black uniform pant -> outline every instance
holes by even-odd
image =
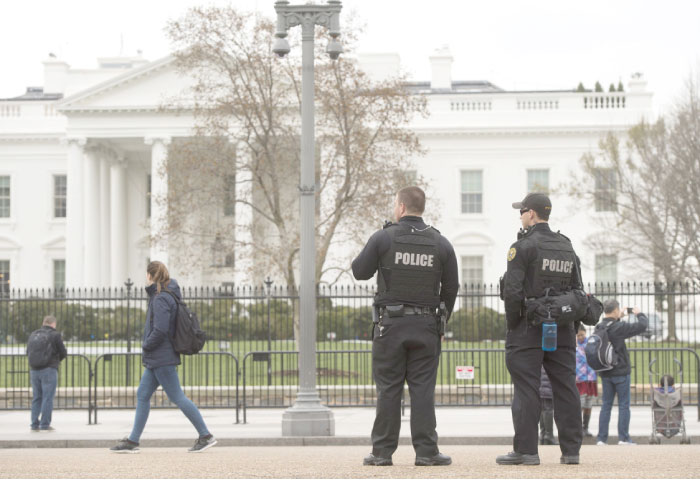
[[[575,382],[575,347],[558,347],[556,351],[547,352],[538,347],[511,347],[506,348],[506,364],[514,383],[514,395],[512,405],[512,416],[515,435],[513,441],[514,451],[523,454],[538,454],[538,425],[541,410],[539,390],[540,382],[540,366],[544,366],[552,385],[553,394],[554,416],[558,431],[561,451],[565,455],[578,455],[582,441],[582,422],[580,412],[580,398]]]
[[[397,448],[401,423],[401,395],[406,381],[408,384],[411,403],[410,421],[412,441],[417,456],[428,457],[438,454],[434,397],[435,387],[440,350],[440,341],[435,317],[428,315],[409,316],[389,318],[385,316],[379,325],[375,326],[372,350],[373,362],[373,373],[377,388],[377,402],[376,417],[372,431],[373,455],[381,457],[390,457]]]

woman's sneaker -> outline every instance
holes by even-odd
[[[193,447],[188,450],[188,452],[196,453],[201,452],[217,444],[218,442],[214,436],[210,434],[205,436],[200,436],[195,443]]]
[[[110,451],[117,453],[139,453],[139,443],[133,442],[126,437],[119,441],[117,445],[111,448],[110,447]]]

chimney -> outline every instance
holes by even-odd
[[[440,48],[436,49],[429,58],[431,65],[432,74],[431,83],[431,89],[446,89],[451,90],[452,86],[451,71],[451,67],[453,59],[447,45],[445,45]]]
[[[46,94],[56,94],[65,92],[69,65],[65,62],[59,59],[52,53],[50,53],[48,58],[43,61],[44,69],[44,79],[43,92]]]

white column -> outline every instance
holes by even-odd
[[[83,226],[84,222],[83,201],[83,170],[85,138],[70,138],[66,140],[68,145],[67,188],[66,237],[66,287],[80,287],[84,285],[83,278],[84,254],[84,235]]]
[[[99,253],[100,231],[99,184],[100,186],[98,152],[93,148],[89,148],[85,150],[84,161],[84,204],[85,214],[84,231],[85,241],[84,286],[91,288],[99,287],[99,267],[100,257]]]
[[[128,261],[127,245],[128,241],[127,206],[126,160],[122,158],[111,164],[110,180],[111,184],[110,189],[110,268],[111,274],[110,285],[114,287],[121,286],[127,281]]]
[[[99,161],[99,180],[100,212],[99,216],[100,228],[99,253],[100,258],[99,267],[99,281],[98,285],[102,287],[110,286],[111,277],[110,274],[111,267],[110,252],[110,189],[110,160],[104,155]]]
[[[168,191],[167,176],[167,150],[171,140],[169,137],[146,137],[145,143],[152,146],[151,163],[151,218],[150,222],[151,242],[150,259],[160,261],[168,265],[168,245],[167,232],[168,222],[167,215],[168,211],[167,202]]]

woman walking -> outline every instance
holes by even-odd
[[[191,400],[186,397],[180,385],[176,366],[180,364],[180,355],[175,351],[170,338],[174,334],[177,305],[175,298],[181,299],[180,289],[176,281],[170,278],[166,267],[162,262],[154,261],[147,266],[147,291],[149,299],[142,345],[142,358],[145,368],[137,392],[137,404],[134,423],[131,434],[118,442],[110,451],[118,453],[135,453],[139,451],[139,441],[149,415],[151,398],[158,386],[162,386],[170,401],[177,405],[197,430],[199,437],[189,452],[201,452],[216,444],[216,440],[209,431],[198,409]]]

